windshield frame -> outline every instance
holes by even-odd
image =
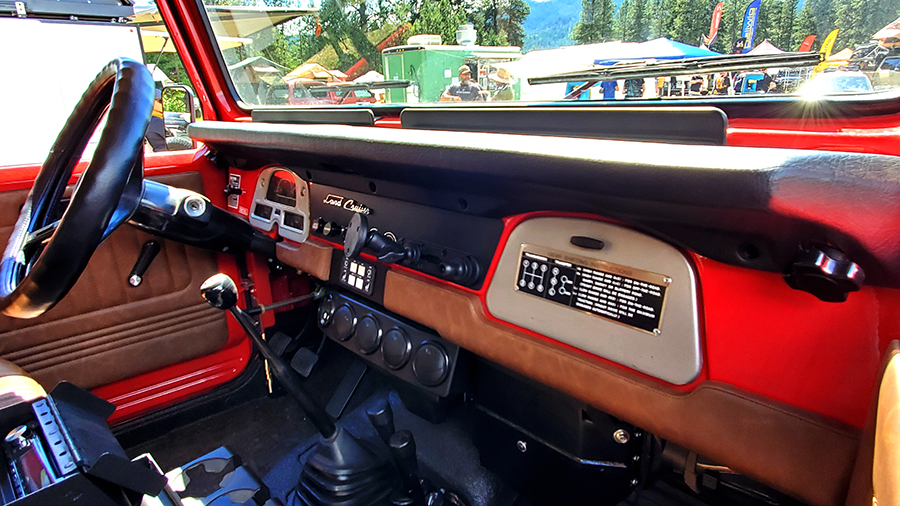
[[[810,98],[796,94],[743,96],[690,97],[675,99],[652,99],[605,101],[583,100],[525,101],[505,102],[501,107],[650,107],[670,106],[674,107],[713,106],[722,109],[730,119],[757,119],[802,120],[806,123],[826,121],[853,121],[858,119],[885,116],[900,115],[900,88],[885,90],[878,90],[861,94],[827,95],[814,99],[822,106],[809,108]],[[225,117],[249,117],[254,110],[268,111],[313,110],[372,110],[376,117],[398,117],[404,109],[445,107],[462,108],[499,107],[498,103],[378,103],[275,105],[255,105],[246,103],[239,95],[230,74],[223,54],[216,43],[216,37],[203,0],[195,0],[191,2],[176,2],[195,15],[195,19],[203,24],[203,58],[215,63],[217,77],[221,82],[221,91],[226,92],[227,98],[218,93],[213,94],[228,113]],[[171,0],[160,0],[158,4],[168,5]],[[205,67],[207,71],[213,70],[210,65]],[[200,35],[195,31],[190,35]],[[232,105],[240,110],[234,111]]]

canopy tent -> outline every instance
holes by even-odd
[[[246,102],[261,105],[272,103],[284,103],[277,101],[273,102],[272,95],[281,90],[282,95],[287,93],[287,85],[280,79],[289,69],[261,56],[256,56],[228,66],[228,70],[240,97]],[[278,100],[287,100],[282,97]]]
[[[873,35],[871,39],[877,40],[881,40],[889,38],[900,38],[900,17],[898,19],[884,27]]]
[[[775,46],[768,40],[764,40],[764,41],[748,52],[747,54],[754,55],[776,54],[785,52]]]
[[[872,39],[881,41],[882,44],[888,47],[900,45],[900,17],[898,19],[884,27],[873,35]]]
[[[246,37],[304,15],[317,15],[318,9],[314,7],[302,9],[270,7],[212,5],[204,5],[215,29],[217,36],[236,37]],[[155,6],[139,10],[136,9],[132,21],[140,26],[163,26],[163,21]]]
[[[353,82],[359,83],[363,83],[384,81],[384,76],[376,71],[372,70],[355,79]]]
[[[824,61],[829,63],[834,62],[849,61],[853,54],[853,50],[848,47],[837,53],[832,54],[830,57]]]
[[[614,41],[601,43],[561,47],[557,49],[538,50],[525,53],[519,60],[492,64],[497,68],[504,68],[514,75],[520,78],[525,78],[577,70],[586,70],[592,68],[591,61],[599,54],[613,54],[617,48],[624,45],[621,41]]]
[[[157,67],[157,65],[148,63],[146,66],[151,73],[155,82],[159,82],[165,85],[172,83],[172,82],[168,77],[163,70]]]
[[[328,82],[343,80],[347,76],[339,71],[331,71],[316,63],[307,63],[296,68],[283,77],[284,81],[289,81],[297,79],[316,80]]]
[[[175,53],[176,49],[169,34],[163,27],[157,26],[147,26],[140,29],[142,43],[144,51],[148,54],[167,53]],[[216,36],[217,42],[221,49],[228,49],[238,47],[253,41],[249,38],[243,38]]]
[[[594,61],[594,65],[609,65],[628,60],[667,60],[716,56],[721,56],[720,53],[682,43],[665,38],[659,38],[650,41],[639,43],[623,43],[610,54],[597,57]]]
[[[527,52],[518,60],[512,61],[492,63],[493,68],[504,68],[521,83],[520,100],[553,100],[565,95],[565,83],[535,86],[529,86],[527,78],[572,71],[593,69],[591,63],[598,54],[610,54],[624,43],[617,41],[592,44],[569,46],[553,49],[539,50]]]
[[[847,65],[853,54],[853,50],[846,48],[841,51],[833,54],[825,60],[814,67],[813,72],[815,74],[823,72],[827,69],[839,69],[844,66]]]
[[[272,82],[280,78],[288,69],[262,56],[256,56],[228,66],[229,71],[233,77],[235,82],[241,81],[246,82],[254,82],[259,81]]]

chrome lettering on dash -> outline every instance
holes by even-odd
[[[323,201],[324,204],[342,208],[349,211],[361,214],[368,215],[372,214],[372,210],[364,204],[351,199],[345,199],[345,197],[338,195],[328,194]]]

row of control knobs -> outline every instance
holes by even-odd
[[[329,295],[320,305],[318,316],[320,326],[324,328],[331,326],[331,335],[343,343],[352,342],[360,353],[366,356],[371,356],[380,350],[383,365],[389,369],[397,371],[411,363],[412,370],[417,380],[427,387],[436,387],[445,381],[450,371],[450,360],[448,354],[440,343],[427,340],[418,344],[417,348],[413,351],[413,344],[405,330],[396,326],[384,331],[376,316],[368,314],[358,318],[353,307],[345,303],[338,306]]]
[[[343,227],[335,222],[328,221],[321,217],[320,217],[313,220],[311,224],[311,231],[330,237],[335,237],[340,236],[343,232]]]

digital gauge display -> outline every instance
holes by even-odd
[[[270,178],[266,195],[266,200],[284,205],[293,207],[296,206],[296,185],[292,174],[285,171],[277,171],[272,174]]]

